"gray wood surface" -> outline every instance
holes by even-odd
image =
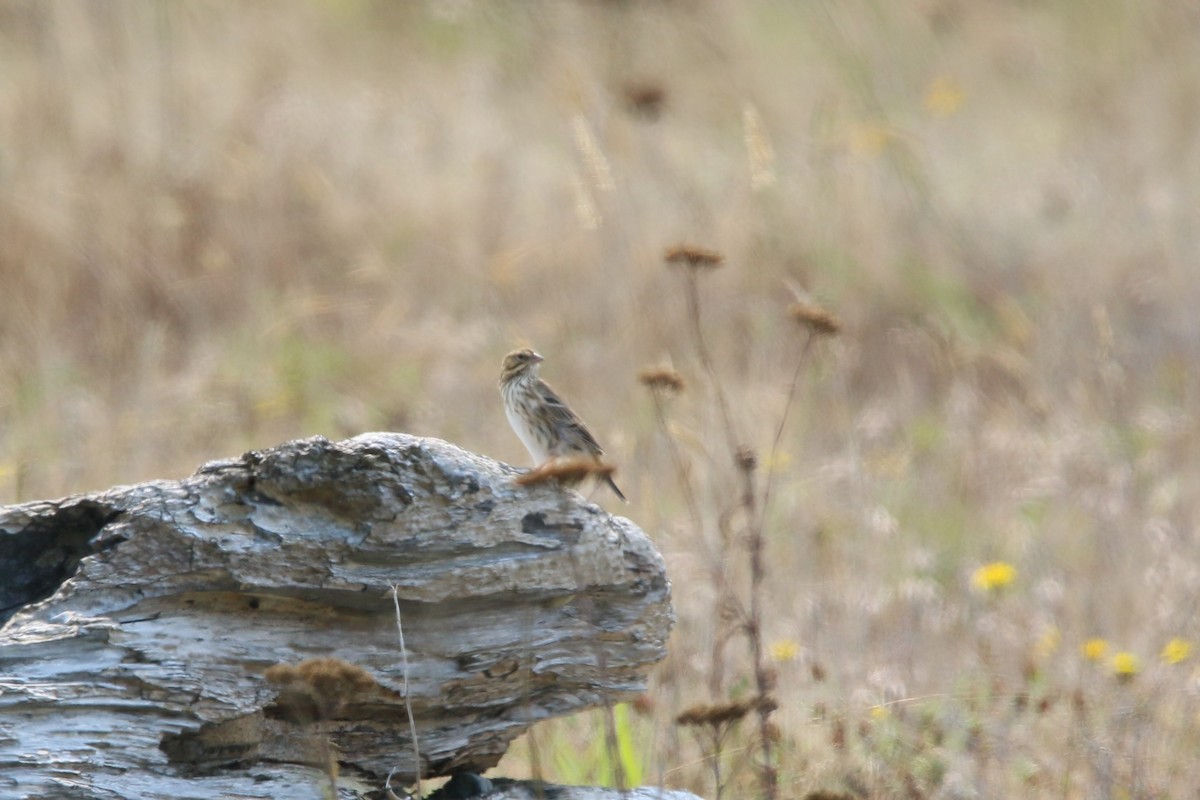
[[[434,439],[379,432],[336,443],[315,437],[205,465],[194,475],[0,509],[0,636],[0,797],[313,798],[325,796],[323,765],[337,758],[343,797],[367,797],[394,768],[393,785],[410,783],[416,772],[404,698],[404,670],[392,590],[396,586],[407,654],[409,691],[424,776],[486,770],[497,762],[513,739],[538,720],[620,700],[642,690],[649,667],[663,657],[673,617],[663,559],[639,528],[556,486],[516,487],[515,469]],[[269,667],[334,658],[368,676],[356,683],[290,693],[264,675]]]

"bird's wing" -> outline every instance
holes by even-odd
[[[538,380],[537,391],[555,428],[563,433],[563,439],[586,448],[595,456],[603,455],[603,451],[599,444],[583,422],[566,404],[545,381]]]

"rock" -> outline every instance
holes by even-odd
[[[0,640],[0,796],[190,798],[323,798],[331,759],[338,761],[341,797],[359,797],[376,790],[394,768],[393,786],[413,782],[416,770],[405,699],[405,669],[423,777],[485,771],[497,762],[513,739],[539,720],[621,700],[643,690],[647,669],[662,657],[674,617],[662,558],[639,528],[554,485],[516,486],[517,470],[434,439],[378,433],[334,443],[318,436],[207,465],[182,481],[159,481],[0,509]],[[399,644],[396,605],[402,622],[405,652]]]

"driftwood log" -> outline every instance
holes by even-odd
[[[158,481],[0,510],[0,798],[320,798],[329,772],[337,772],[340,797],[372,797],[393,770],[393,787],[426,777],[483,771],[497,762],[513,739],[538,720],[620,700],[643,690],[648,667],[663,657],[673,617],[663,559],[639,528],[554,485],[518,486],[515,469],[437,440],[398,434],[367,434],[339,443],[316,437],[206,465],[186,480]],[[415,723],[420,763],[415,762],[406,697]]]

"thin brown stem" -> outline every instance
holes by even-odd
[[[721,766],[723,743],[723,731],[719,728],[713,727],[713,771],[716,796],[716,800],[722,800],[724,785]]]
[[[750,565],[750,606],[746,629],[750,644],[756,688],[760,697],[767,697],[774,690],[774,677],[766,665],[762,636],[762,598],[766,572],[763,556],[765,542],[764,529],[756,508],[755,473],[756,462],[752,453],[744,451],[739,454],[738,462],[742,485],[742,503],[750,527],[747,541]],[[773,739],[771,734],[769,718],[773,707],[766,703],[757,705],[760,745],[763,762],[761,766],[762,785],[765,797],[774,800],[777,796],[777,771],[773,762]]]
[[[740,460],[743,488],[742,502],[749,520],[748,543],[751,578],[749,619],[747,623],[747,630],[750,641],[756,685],[760,696],[766,696],[773,688],[774,679],[765,662],[762,638],[762,596],[766,575],[764,556],[766,523],[779,447],[793,404],[799,380],[815,337],[810,333],[798,358],[790,382],[783,410],[772,442],[760,509],[755,510],[754,459],[748,454]],[[777,771],[773,763],[773,749],[769,719],[771,709],[765,704],[757,709],[760,740],[763,758],[762,771],[764,792],[768,798],[775,798],[778,792]]]
[[[412,709],[409,680],[409,673],[408,656],[405,644],[402,623],[397,584],[390,585],[394,605],[394,609],[402,660],[402,688],[404,695],[404,703],[407,715],[413,752],[416,789],[417,796],[421,796],[421,759],[415,721]]]
[[[695,536],[698,541],[704,541],[709,561],[709,569],[715,584],[721,587],[720,595],[729,596],[728,585],[725,573],[726,561],[720,554],[713,552],[704,536],[704,528],[698,503],[688,470],[675,438],[669,429],[661,390],[651,387],[657,424],[666,440],[669,452],[679,485],[682,489]],[[714,638],[711,654],[709,684],[710,694],[715,698],[721,694],[723,681],[723,652],[729,636],[719,633]],[[727,527],[723,522],[719,522],[718,528],[722,535],[722,544],[728,544],[728,538],[724,533]]]
[[[790,383],[782,413],[774,436],[767,463],[767,475],[765,481],[761,507],[761,516],[758,524],[765,529],[765,519],[770,501],[774,475],[777,463],[780,442],[788,420],[795,396],[799,378],[807,362],[807,356],[816,337],[810,333],[798,358]]]
[[[702,526],[700,512],[693,488],[691,484],[690,476],[676,442],[668,427],[665,410],[659,389],[651,389],[657,423],[667,443],[669,453],[680,485],[684,493],[685,502],[696,534],[700,534]]]
[[[701,320],[700,300],[697,273],[690,269],[687,273],[687,304],[698,356],[716,397],[721,415],[728,448],[731,456],[736,458],[738,437],[724,390],[713,366],[704,335]]]

